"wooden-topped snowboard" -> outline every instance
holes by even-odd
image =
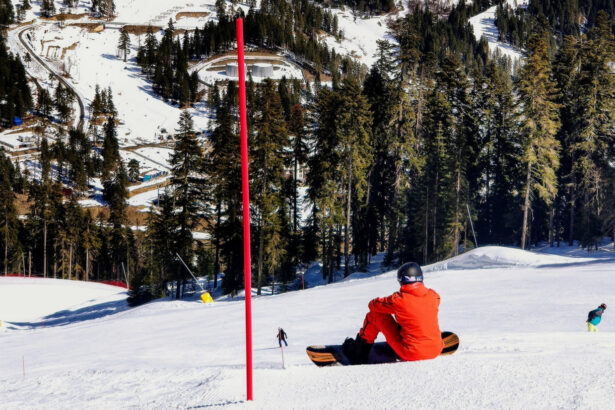
[[[329,345],[323,346],[314,345],[306,347],[306,352],[313,363],[320,367],[324,366],[339,365],[352,365],[343,353],[341,345]],[[400,360],[392,348],[385,342],[373,343],[369,356],[368,364],[390,363],[395,362]],[[449,355],[453,354],[459,348],[459,337],[453,332],[446,331],[441,333],[444,346],[440,356]]]

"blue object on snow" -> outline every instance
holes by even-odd
[[[14,121],[13,121],[15,126],[18,126],[23,125],[23,121],[22,121],[21,117],[16,117],[18,116],[14,117]]]

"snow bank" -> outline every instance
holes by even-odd
[[[507,268],[518,267],[538,267],[542,265],[559,265],[592,261],[592,258],[586,258],[570,257],[527,251],[515,248],[510,248],[495,246],[486,246],[474,249],[468,252],[444,261],[432,264],[423,268],[426,272],[446,270],[471,269]]]
[[[0,321],[5,322],[19,322],[34,321],[46,316],[65,311],[75,311],[96,305],[126,300],[126,290],[122,288],[94,282],[86,282],[55,279],[12,277],[0,277]]]

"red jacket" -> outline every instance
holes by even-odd
[[[399,291],[387,297],[373,299],[369,304],[370,311],[394,315],[397,322],[400,326],[401,345],[404,351],[402,359],[407,360],[415,360],[432,359],[439,355],[443,347],[443,343],[438,322],[438,309],[440,302],[440,297],[434,290],[426,288],[420,281],[412,284],[402,285]]]

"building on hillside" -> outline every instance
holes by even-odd
[[[269,78],[273,77],[273,64],[257,63],[252,65],[251,72],[252,76],[254,77]]]

